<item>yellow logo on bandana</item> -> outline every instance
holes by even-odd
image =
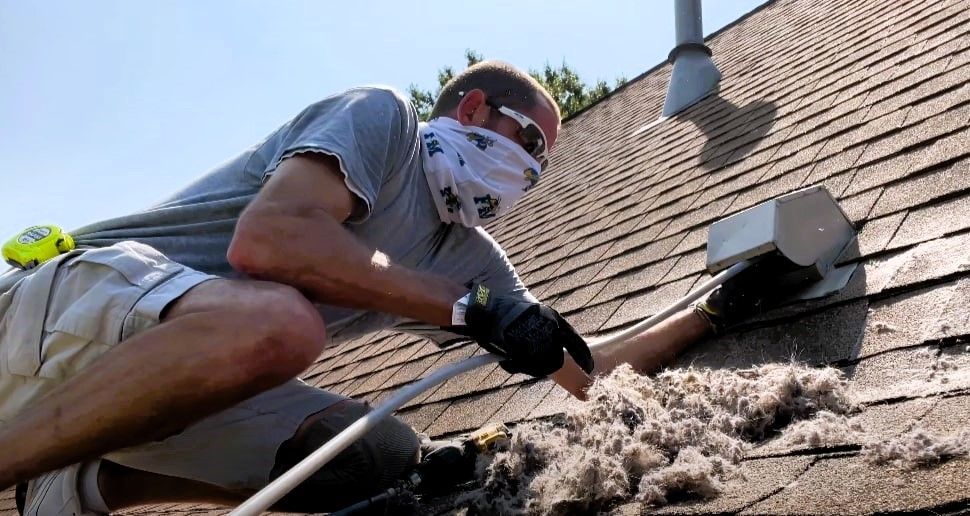
[[[466,134],[467,141],[474,143],[480,150],[485,151],[489,147],[493,146],[495,142],[494,139],[482,134],[475,132],[470,132]]]
[[[539,172],[534,169],[530,167],[524,170],[524,177],[528,183],[524,189],[523,187],[523,192],[527,192],[537,185],[540,177]]]
[[[479,217],[482,219],[494,218],[497,214],[500,204],[501,199],[496,197],[492,197],[489,193],[481,197],[472,197],[476,205]]]

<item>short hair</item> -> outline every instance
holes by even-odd
[[[514,110],[528,110],[538,105],[541,99],[547,102],[555,111],[557,118],[562,118],[558,104],[544,87],[530,75],[510,64],[499,60],[488,60],[474,64],[456,75],[443,86],[432,109],[430,118],[436,118],[455,109],[461,101],[462,93],[476,89],[482,89],[488,97]]]

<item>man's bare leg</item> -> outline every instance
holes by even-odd
[[[691,308],[677,313],[650,329],[624,342],[593,348],[593,354],[595,362],[594,376],[607,374],[622,363],[628,363],[637,371],[644,374],[652,372],[671,361],[686,348],[711,333],[710,323]],[[561,386],[580,399],[585,399],[586,391],[592,380],[567,356],[565,366],[551,376]]]
[[[312,305],[297,290],[275,283],[248,281],[212,280],[193,288],[172,306],[163,323],[119,344],[82,373],[71,378],[9,424],[0,433],[0,491],[42,473],[167,435],[199,419],[295,377],[319,355],[326,337],[323,321]]]

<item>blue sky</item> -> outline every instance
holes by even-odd
[[[145,208],[216,165],[252,145],[311,102],[353,85],[380,83],[403,89],[412,83],[431,90],[436,84],[436,71],[445,64],[462,67],[465,48],[530,69],[565,61],[587,81],[636,76],[665,59],[673,43],[673,1],[630,0],[537,2],[494,0],[488,2],[294,1],[50,1],[0,0],[0,241],[26,226],[49,222],[69,228]],[[704,31],[709,34],[758,6],[763,0],[704,1]]]

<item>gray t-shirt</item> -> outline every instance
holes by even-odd
[[[349,190],[359,198],[358,207],[344,226],[364,243],[387,254],[394,262],[418,270],[434,272],[462,284],[484,282],[494,290],[535,300],[522,284],[502,249],[483,229],[443,223],[438,216],[422,167],[417,114],[408,100],[387,87],[365,87],[348,90],[315,103],[253,147],[211,171],[166,200],[142,212],[96,223],[71,232],[80,246],[107,246],[123,240],[134,240],[152,246],[179,263],[201,271],[225,277],[239,277],[227,262],[226,253],[239,215],[284,158],[304,152],[321,152],[338,157]],[[450,337],[425,325],[391,315],[319,305],[332,340],[339,341],[394,326],[427,336],[440,342]]]

